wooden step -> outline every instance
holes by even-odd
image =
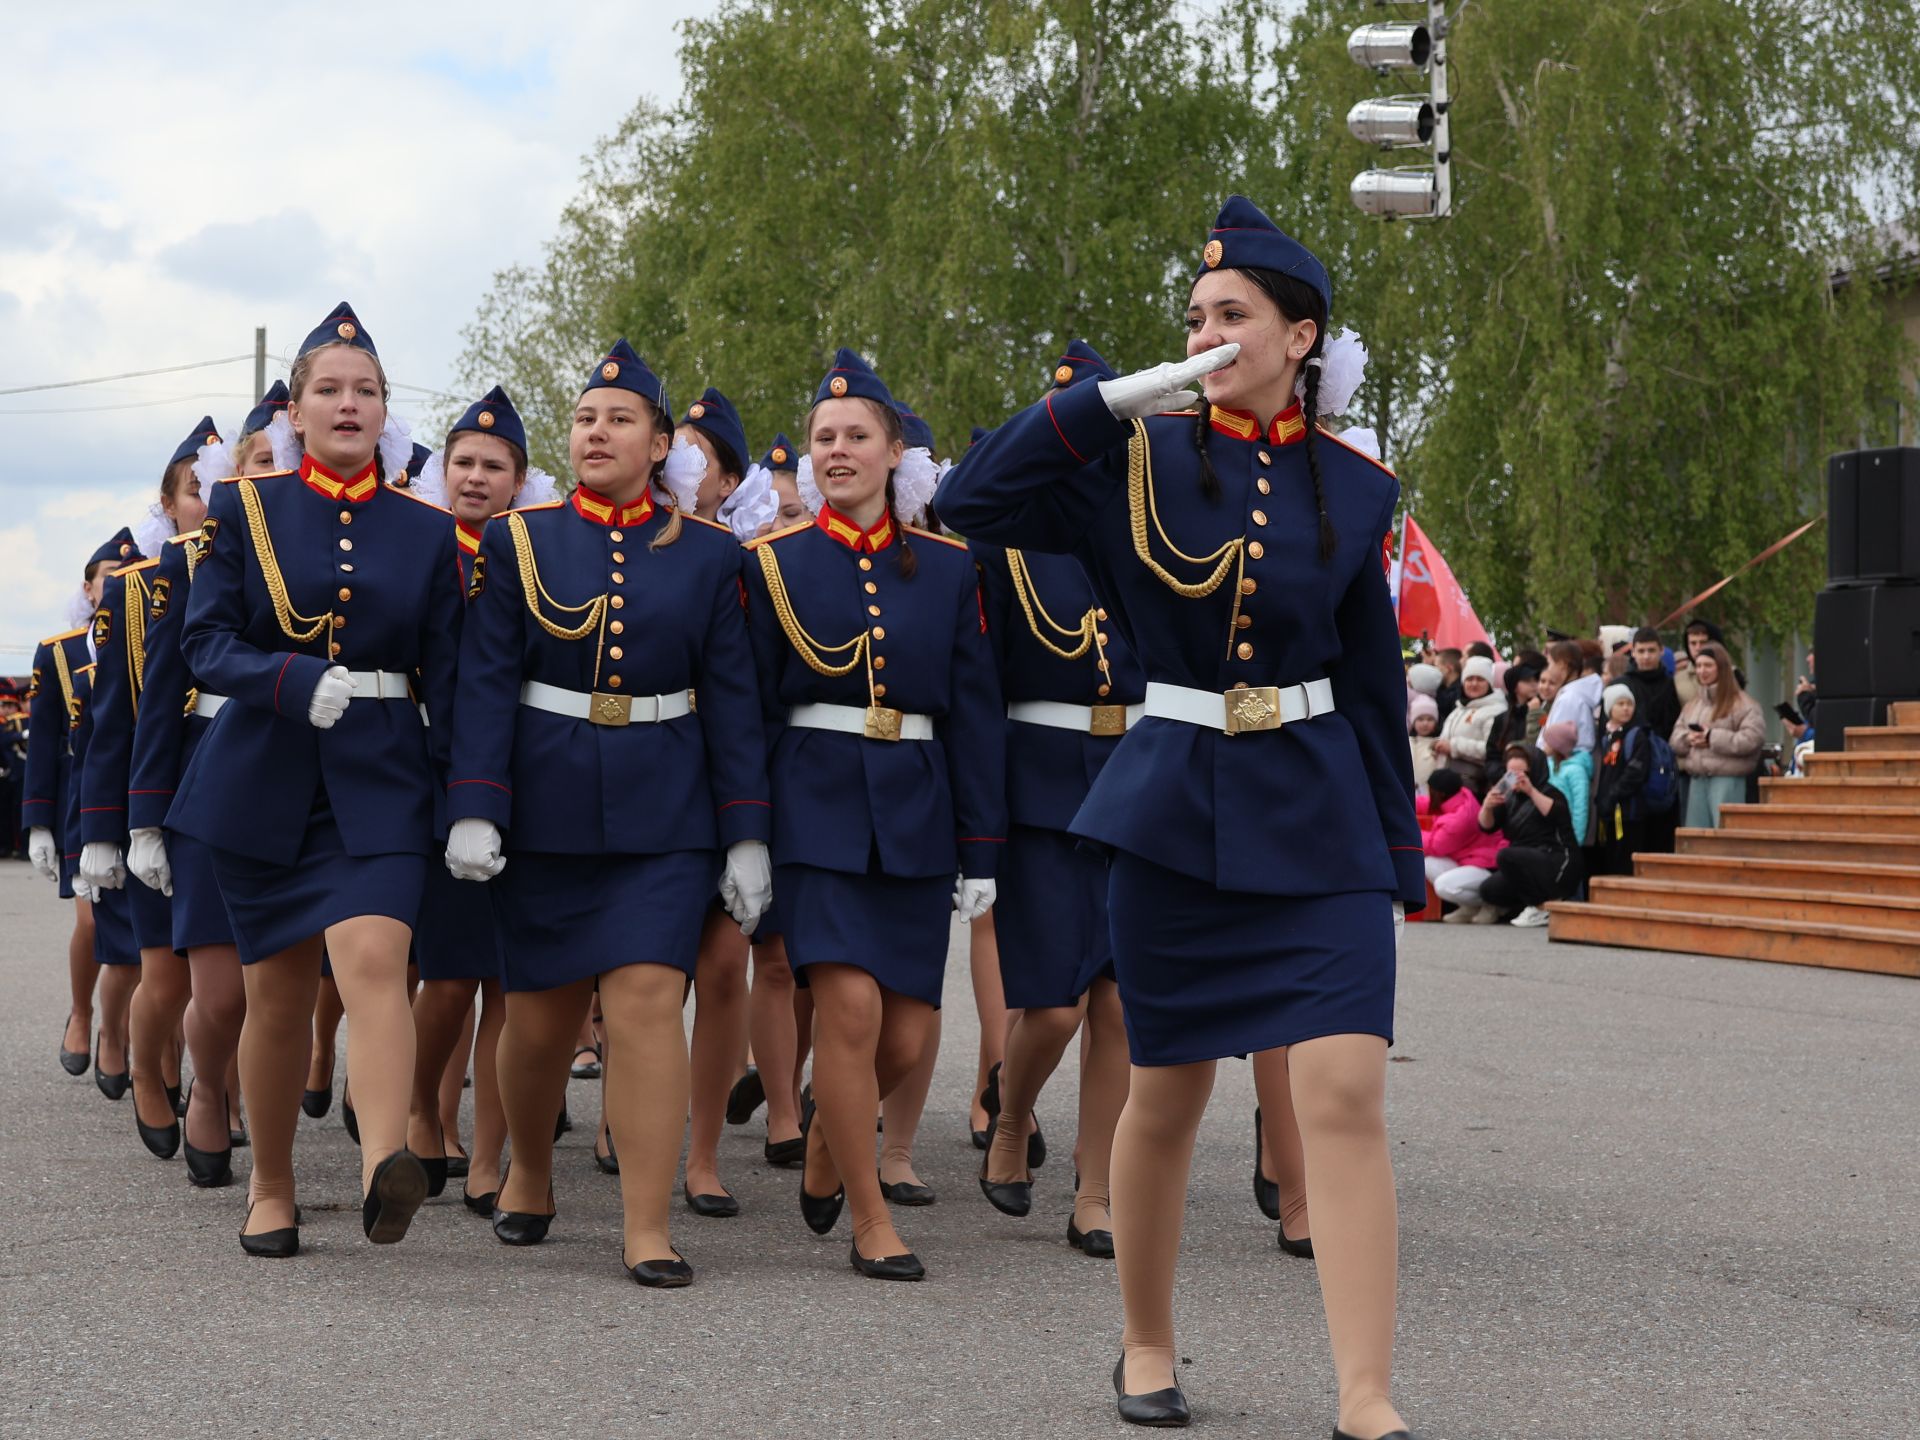
[[[1920,807],[1920,776],[1851,777],[1847,776],[1764,777],[1759,781],[1762,804],[1780,803],[1837,807],[1863,805]]]
[[[1850,753],[1876,753],[1890,751],[1920,752],[1920,725],[1903,726],[1888,725],[1861,727],[1848,726],[1843,732],[1845,750]]]
[[[1876,804],[1827,805],[1782,803],[1722,805],[1720,816],[1722,829],[1750,833],[1758,831],[1793,834],[1819,832],[1920,838],[1920,807]]]
[[[1814,752],[1806,759],[1809,777],[1847,776],[1874,778],[1890,776],[1920,776],[1920,750],[1904,749],[1884,751],[1836,751]]]
[[[1920,977],[1920,938],[1910,933],[1855,925],[1791,921],[1702,912],[1665,911],[1651,914],[1638,905],[1556,902],[1549,904],[1549,940],[1755,960]]]
[[[1796,859],[1906,866],[1920,871],[1920,837],[1859,835],[1828,831],[1806,831],[1789,834],[1777,834],[1764,831],[1681,829],[1676,832],[1676,852],[1684,854],[1709,854],[1757,858]]]
[[[1909,726],[1920,725],[1920,701],[1895,701],[1888,706],[1888,717],[1891,724],[1898,726]]]
[[[1640,907],[1645,910],[1745,915],[1774,920],[1842,924],[1909,932],[1920,940],[1920,897],[1895,897],[1793,888],[1741,887],[1633,876],[1602,876],[1590,881],[1590,900],[1597,904]]]
[[[1827,860],[1795,859],[1767,859],[1719,854],[1642,854],[1635,857],[1636,878],[1675,880],[1737,888],[1802,889],[1920,899],[1920,875],[1913,867],[1840,863]]]

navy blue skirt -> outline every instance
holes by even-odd
[[[443,864],[429,866],[414,947],[421,981],[500,980],[502,973],[502,954],[493,909],[493,884],[455,880]]]
[[[375,915],[394,919],[413,929],[417,924],[427,869],[426,856],[401,852],[364,856],[347,854],[323,791],[303,837],[299,855],[291,865],[280,865],[210,846],[217,883],[243,964],[256,963],[347,919]]]
[[[797,978],[812,964],[844,964],[867,972],[884,989],[940,1007],[953,908],[953,882],[949,877],[903,878],[877,873],[855,874],[790,863],[776,867],[774,879],[789,962]]]
[[[504,871],[490,882],[507,992],[548,990],[639,963],[660,964],[693,976],[705,916],[720,875],[721,858],[714,850],[681,850],[652,855],[589,855],[509,851]],[[471,882],[454,882],[478,890]]]
[[[96,963],[103,965],[138,965],[141,961],[133,927],[130,901],[126,889],[104,891],[91,903],[95,929],[93,950]]]
[[[1001,863],[993,918],[1006,1003],[1010,1009],[1072,1007],[1100,975],[1113,976],[1112,945],[1107,912],[1107,860],[1064,832],[1018,825],[1010,829]]]
[[[1115,965],[1133,1064],[1145,1066],[1175,1065],[1250,1054],[1334,1034],[1372,1034],[1391,1041],[1396,966],[1391,897],[1386,891],[1291,897],[1224,891],[1121,850],[1113,853],[1108,894]]]
[[[181,954],[198,947],[234,944],[232,928],[216,879],[212,848],[180,832],[168,830],[165,837],[173,885],[171,944]]]
[[[135,939],[139,949],[157,948],[172,949],[172,902],[163,892],[151,889],[129,872],[125,884]]]

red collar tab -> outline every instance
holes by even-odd
[[[886,511],[871,530],[864,531],[854,522],[838,513],[829,505],[824,504],[816,519],[816,525],[836,540],[855,552],[864,551],[876,553],[890,546],[898,536],[891,514]]]
[[[474,526],[463,520],[456,518],[456,540],[461,551],[468,554],[477,554],[480,548],[482,533],[480,527]]]
[[[314,491],[333,501],[345,500],[351,503],[362,503],[371,498],[379,486],[375,462],[370,461],[366,467],[351,478],[343,478],[330,470],[309,454],[303,456],[299,472],[301,479]]]
[[[615,504],[582,483],[576,487],[571,502],[578,514],[592,522],[606,527],[638,525],[649,519],[655,510],[649,489],[639,499],[618,508],[617,517]]]
[[[1212,407],[1210,412],[1211,424],[1215,431],[1243,441],[1251,441],[1259,437],[1260,427],[1256,416],[1248,412]],[[1282,446],[1300,442],[1304,439],[1306,431],[1301,404],[1297,402],[1275,416],[1268,427],[1265,443]]]

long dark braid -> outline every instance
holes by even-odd
[[[1338,537],[1327,510],[1323,479],[1318,457],[1316,440],[1318,395],[1322,366],[1311,362],[1317,355],[1310,358],[1303,372],[1302,418],[1305,425],[1305,452],[1313,483],[1319,518],[1319,547],[1322,564],[1330,561],[1337,548]],[[1320,344],[1316,338],[1316,351]]]
[[[1209,453],[1209,438],[1211,427],[1211,404],[1203,394],[1196,409],[1195,442],[1201,465],[1201,484],[1203,493],[1208,500],[1218,500],[1223,493]]]

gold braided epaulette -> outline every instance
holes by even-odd
[[[218,484],[231,484],[248,479],[259,480],[297,474],[297,470],[289,469],[266,472],[253,476],[239,475],[224,477],[217,481]]]
[[[680,511],[681,516],[684,521],[690,521],[701,524],[725,533],[731,537],[733,532],[730,526],[724,523],[704,518],[687,511]]]
[[[809,519],[769,533],[763,536],[757,536],[745,542],[745,549],[756,549],[770,542],[790,536],[815,527],[816,521]]]
[[[47,638],[39,642],[42,646],[57,647],[60,642],[85,636],[91,626],[82,626]]]
[[[514,513],[525,514],[554,509],[564,506],[567,502],[561,498],[525,506],[511,507],[509,511],[504,513]]]
[[[1388,476],[1397,479],[1397,474],[1380,459],[1362,450],[1341,438],[1340,434],[1328,430],[1323,426],[1316,426],[1317,434],[1339,445],[1344,449],[1366,460]]]
[[[902,524],[901,529],[916,537],[931,540],[963,550],[968,548],[965,542],[949,536],[939,534],[916,526]]]

